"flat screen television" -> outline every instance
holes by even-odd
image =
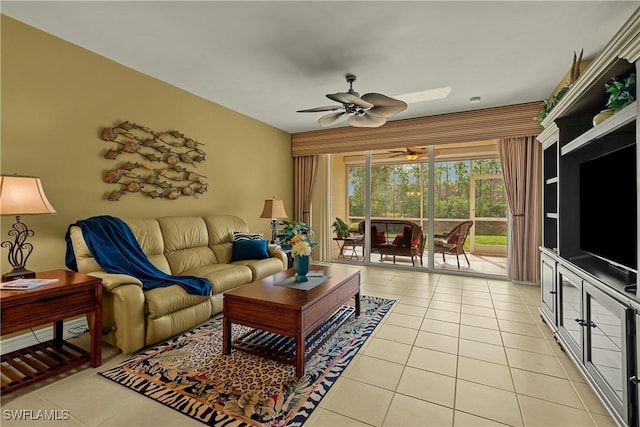
[[[637,195],[636,172],[636,143],[586,161],[580,164],[580,249],[613,265],[637,274]]]

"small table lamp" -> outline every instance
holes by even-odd
[[[20,219],[20,215],[35,214],[50,214],[56,212],[49,202],[44,192],[40,179],[36,177],[9,175],[1,175],[0,180],[0,215],[16,215],[16,220],[8,234],[14,237],[14,241],[3,241],[0,245],[9,248],[8,260],[13,269],[2,276],[1,281],[9,281],[21,278],[35,278],[35,273],[24,268],[33,248],[32,243],[26,243],[26,238],[34,236],[34,231],[29,229]]]
[[[285,210],[284,205],[282,200],[277,200],[274,198],[270,200],[265,200],[263,210],[260,217],[263,218],[271,218],[271,233],[272,231],[271,242],[273,244],[277,243],[277,227],[278,219],[287,218],[288,216]]]

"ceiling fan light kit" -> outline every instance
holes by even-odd
[[[390,158],[399,157],[404,157],[407,161],[412,161],[428,157],[429,147],[420,148],[422,147],[406,147],[406,150],[390,150],[389,153],[395,153],[389,156]]]
[[[296,112],[318,112],[333,111],[321,117],[317,122],[322,126],[330,126],[344,120],[348,120],[349,125],[356,127],[377,127],[381,126],[391,117],[407,108],[407,104],[403,101],[389,97],[385,95],[377,93],[368,93],[360,97],[359,93],[353,89],[353,84],[356,80],[356,76],[352,74],[347,74],[346,79],[350,86],[348,92],[341,92],[325,95],[332,100],[340,103],[343,105],[333,106],[318,107],[302,110]]]

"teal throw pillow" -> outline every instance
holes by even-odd
[[[232,257],[231,262],[243,260],[257,260],[269,258],[269,254],[267,250],[267,241],[254,239],[255,240],[240,240],[232,242]]]

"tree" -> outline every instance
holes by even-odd
[[[428,163],[418,163],[372,166],[371,171],[371,216],[392,218],[396,217],[419,218],[426,215],[428,211]],[[447,162],[437,162],[434,166],[434,209],[436,218],[465,219],[470,217],[470,185],[472,175],[501,174],[501,166],[498,159],[482,159]],[[476,179],[476,217],[507,217],[507,207],[504,192],[504,182],[500,179]],[[353,166],[348,168],[349,178],[349,215],[364,217],[365,187],[365,172],[363,166]],[[423,204],[421,216],[420,203],[421,199]]]
[[[349,204],[349,216],[359,216],[363,217],[365,214],[364,210],[365,206],[365,175],[364,167],[355,166],[348,168],[348,174],[349,180],[348,184]]]

